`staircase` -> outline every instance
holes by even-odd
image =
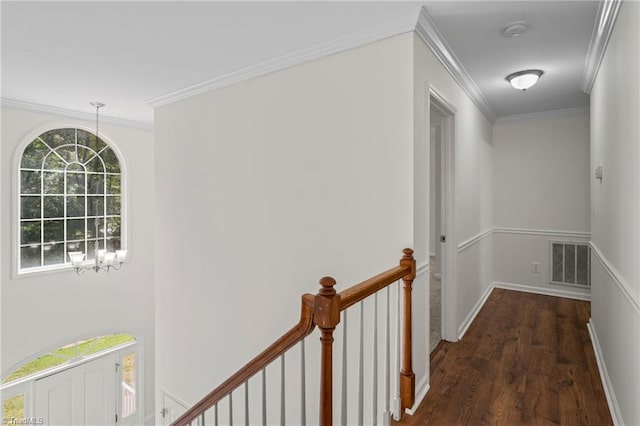
[[[416,265],[412,250],[407,248],[396,266],[338,293],[335,289],[336,281],[330,277],[321,278],[318,294],[302,294],[300,307],[301,311],[299,322],[252,360],[198,402],[171,424],[175,426],[198,426],[226,424],[273,424],[273,415],[277,415],[280,424],[307,424],[307,408],[315,407],[318,417],[310,423],[326,426],[336,423],[344,425],[352,423],[349,419],[355,417],[358,424],[363,424],[366,415],[368,423],[389,425],[392,417],[399,421],[405,408],[413,407],[415,395],[415,378],[412,368],[412,327],[411,300],[412,284],[416,274]],[[338,334],[340,346],[339,371],[334,371],[334,338]],[[312,335],[317,327],[320,346],[316,352],[309,354],[305,347],[313,344]],[[334,400],[334,377],[339,379],[339,400]],[[295,351],[297,360],[291,364],[301,368],[288,368],[286,362]],[[270,377],[276,376],[276,385],[267,380],[267,371]],[[295,420],[291,419],[292,405],[296,408]],[[311,388],[309,383],[318,380],[318,388]],[[354,333],[357,341],[353,344],[348,337]],[[354,371],[347,368],[354,362],[358,366]],[[360,320],[351,323],[353,314]],[[339,416],[334,414],[334,407],[340,410]]]

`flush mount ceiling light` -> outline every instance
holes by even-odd
[[[526,21],[517,21],[507,24],[503,29],[503,34],[505,37],[512,38],[517,37],[523,33],[528,29],[528,25]]]
[[[536,84],[538,80],[543,73],[543,70],[530,69],[532,70],[526,70],[513,73],[507,76],[506,79],[514,88],[524,91]]]

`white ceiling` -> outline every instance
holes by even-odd
[[[106,116],[144,123],[152,123],[154,113],[148,101],[206,81],[218,79],[259,64],[353,35],[389,22],[416,22],[421,5],[425,5],[437,27],[498,115],[508,115],[588,105],[588,96],[578,90],[596,14],[597,2],[589,1],[413,2],[47,2],[1,1],[2,30],[2,99],[91,113],[90,101],[102,101],[108,105],[101,112]],[[538,85],[523,94],[509,87],[503,79],[507,74],[525,68],[542,68],[545,74]],[[516,39],[503,38],[500,30],[508,22],[523,19],[530,23],[529,31]]]

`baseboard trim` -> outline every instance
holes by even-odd
[[[555,289],[533,286],[519,284],[500,282],[493,282],[492,286],[495,288],[525,292],[543,295],[573,299],[587,301],[591,301],[591,295],[589,294],[574,291],[559,289]]]
[[[595,328],[592,322],[594,319],[590,319],[587,325],[600,375],[609,409],[612,416],[613,423],[616,425],[623,425],[623,418],[615,394],[614,389],[609,376]]]
[[[460,340],[463,338],[471,324],[483,306],[493,290],[494,286],[492,283],[488,287],[463,322],[458,328],[458,339]]]
[[[418,385],[418,390],[416,393],[415,401],[413,407],[405,409],[405,413],[413,416],[426,396],[430,388],[429,380],[429,376],[425,375]]]

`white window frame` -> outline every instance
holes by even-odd
[[[36,128],[26,135],[18,145],[14,153],[12,176],[13,183],[12,201],[13,205],[12,260],[13,265],[11,278],[15,279],[28,276],[72,271],[73,267],[70,263],[51,265],[46,265],[25,270],[20,270],[20,230],[21,208],[20,192],[21,188],[20,173],[22,157],[26,147],[38,137],[46,132],[58,129],[70,128],[83,130],[95,135],[95,129],[82,123],[65,121],[49,124]],[[128,178],[128,171],[126,159],[122,152],[112,139],[100,131],[99,138],[109,146],[116,156],[120,164],[120,180],[121,190],[120,194],[121,210],[121,232],[120,236],[121,248],[131,252],[131,247],[129,243]],[[129,262],[132,256],[128,255]]]

